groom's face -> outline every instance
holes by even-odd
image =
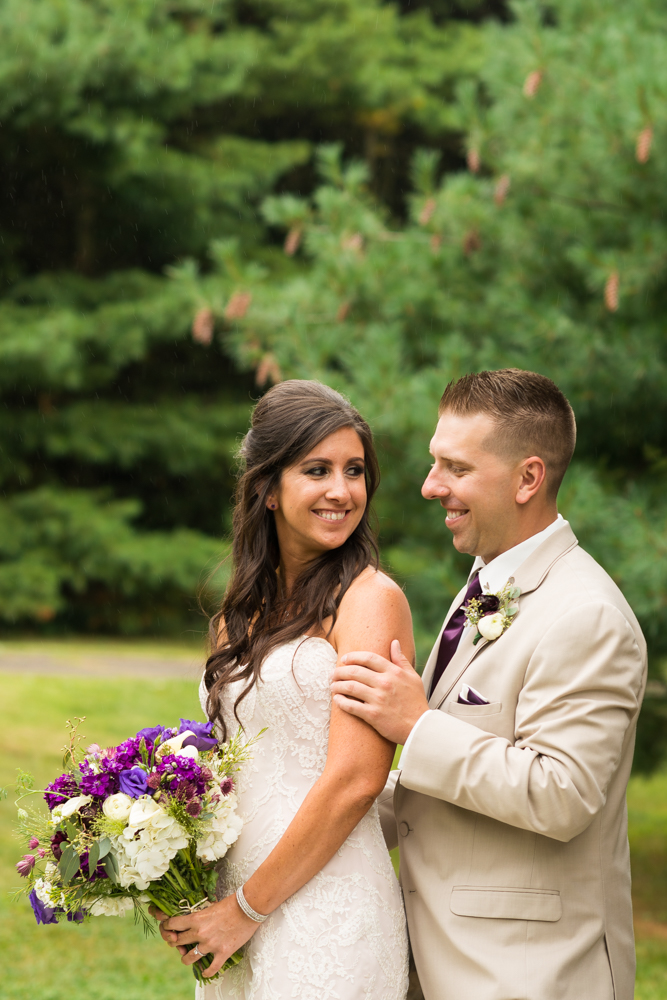
[[[426,499],[437,499],[447,512],[446,523],[453,536],[453,544],[458,551],[481,557],[487,562],[513,545],[517,522],[517,491],[521,476],[519,465],[492,451],[494,436],[497,432],[495,421],[485,414],[461,415],[445,412],[439,420],[430,447],[434,462],[421,491]]]

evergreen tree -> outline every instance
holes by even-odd
[[[405,14],[376,0],[6,0],[0,7],[0,270],[0,393],[3,409],[0,437],[0,617],[4,624],[153,631],[181,623],[200,579],[221,555],[235,444],[256,389],[253,377],[241,375],[212,333],[212,316],[191,275],[227,254],[232,239],[242,261],[272,262],[274,237],[254,208],[270,189],[309,192],[313,142],[336,138],[368,162],[374,190],[400,211],[410,149],[427,138],[441,149],[444,166],[461,158],[452,140],[453,82],[477,69],[476,29],[462,23],[435,27],[425,10]],[[218,327],[243,312],[243,297],[221,306]],[[178,264],[179,281],[164,278],[164,269]],[[209,255],[211,239],[224,240]]]
[[[667,563],[661,559],[667,543],[667,356],[663,326],[667,283],[665,214],[667,209],[667,65],[664,55],[667,14],[659,0],[636,0],[621,7],[609,0],[558,0],[547,8],[533,0],[516,0],[510,24],[487,24],[480,82],[460,85],[458,107],[469,167],[437,180],[438,153],[424,149],[414,160],[414,191],[408,224],[397,227],[369,190],[367,166],[346,162],[332,145],[319,152],[323,184],[311,199],[272,196],[263,206],[267,221],[289,232],[288,250],[300,241],[302,269],[289,280],[267,268],[260,277],[230,252],[222,257],[220,274],[196,281],[198,290],[218,313],[233,292],[252,293],[252,303],[227,341],[241,365],[255,369],[260,380],[291,376],[319,378],[346,391],[374,426],[381,445],[384,477],[378,503],[384,558],[408,589],[422,661],[450,600],[461,585],[468,562],[455,554],[439,508],[420,499],[419,487],[428,466],[427,443],[434,424],[437,401],[446,383],[468,371],[511,366],[535,370],[552,377],[572,400],[580,431],[574,465],[566,478],[560,506],[582,542],[618,582],[639,617],[650,646],[652,673],[637,757],[640,768],[656,762],[665,746],[665,706],[661,667],[667,648]]]

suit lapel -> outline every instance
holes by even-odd
[[[514,574],[515,583],[521,588],[522,596],[538,588],[546,577],[554,563],[579,543],[569,525],[565,525],[545,540]],[[477,654],[489,644],[489,640],[481,639],[474,646],[473,641],[475,633],[473,629],[466,627],[458,647],[429,700],[429,708],[434,709],[439,708],[462,676]],[[450,608],[435,645],[432,650],[423,672],[423,680],[427,697],[436,661],[442,633],[453,613],[460,606],[467,589],[467,583],[454,600]],[[518,605],[521,610],[521,597]]]

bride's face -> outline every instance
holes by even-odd
[[[267,507],[273,506],[282,560],[292,557],[300,562],[315,558],[323,552],[339,547],[347,540],[359,523],[366,507],[367,497],[364,470],[364,446],[356,431],[348,426],[330,434],[294,465],[284,469],[278,489],[267,499]]]

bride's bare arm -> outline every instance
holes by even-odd
[[[269,914],[320,871],[340,847],[371,806],[384,787],[391,765],[395,748],[366,723],[344,712],[334,705],[332,711],[327,758],[323,773],[315,783],[283,836],[270,854],[245,885],[244,893],[250,906],[259,913]],[[411,659],[414,654],[411,619],[408,603],[402,591],[383,574],[368,571],[357,580],[343,600],[332,640],[339,655],[362,648],[388,656],[391,639],[399,637],[403,649]],[[257,929],[257,925],[242,913],[233,895],[192,916],[173,918],[163,925],[163,936],[171,944],[183,945],[198,942],[200,953],[214,952],[216,959],[209,969],[210,975]],[[188,965],[198,958],[189,951],[182,960]],[[169,931],[180,931],[177,937]]]

